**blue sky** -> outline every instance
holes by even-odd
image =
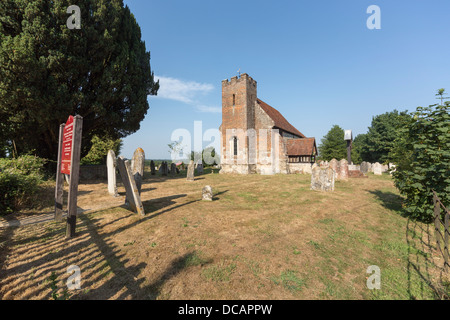
[[[147,159],[170,158],[168,145],[173,131],[180,128],[194,132],[194,121],[202,121],[203,131],[221,126],[221,81],[241,73],[247,73],[258,82],[258,97],[280,111],[291,124],[308,137],[315,137],[318,144],[334,124],[353,131],[353,136],[367,132],[373,116],[397,109],[401,111],[437,103],[434,95],[439,88],[450,90],[450,42],[448,36],[450,29],[450,0],[388,0],[293,1],[235,0],[224,1],[202,0],[125,0],[141,27],[142,38],[151,54],[151,67],[161,84],[158,97],[149,96],[150,108],[138,132],[123,139],[122,155],[130,158],[136,148],[143,147]],[[381,30],[369,30],[365,23],[371,15],[366,12],[369,5],[378,5],[381,11]]]

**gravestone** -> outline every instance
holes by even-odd
[[[367,174],[369,172],[370,168],[370,163],[363,161],[360,166],[360,170],[362,173]]]
[[[339,178],[339,161],[334,158],[329,162],[329,168],[333,169],[334,170],[336,174],[335,179],[338,180]]]
[[[213,199],[213,192],[211,186],[207,185],[209,186],[205,186],[202,190],[202,200],[208,201],[212,201]]]
[[[126,162],[122,156],[117,159],[117,163],[119,170],[120,175],[126,191],[126,202],[134,212],[136,212],[142,216],[145,215],[143,206],[140,197],[136,184],[136,182],[131,172],[131,168],[130,163],[127,159]]]
[[[313,190],[324,191],[328,192],[329,191],[334,191],[335,177],[335,172],[332,168],[328,167],[328,168],[315,167],[312,171],[311,182],[311,189]]]
[[[342,159],[339,163],[339,175],[338,173],[339,180],[344,180],[348,179],[349,173],[348,165],[348,161],[344,159]]]
[[[162,174],[163,176],[167,176],[168,174],[168,164],[165,160],[162,165]]]
[[[188,166],[187,173],[187,179],[188,181],[192,181],[196,180],[194,178],[194,162],[195,161],[191,160]]]
[[[197,173],[199,174],[203,174],[203,165],[204,164],[200,163],[198,164],[196,170],[197,168]]]
[[[151,175],[155,175],[156,174],[156,170],[154,161],[152,159],[150,163]]]
[[[352,164],[350,165],[348,165],[348,170],[351,171],[361,171],[360,165],[356,165]]]
[[[374,164],[373,165],[373,171],[374,175],[382,175],[382,170],[383,168],[381,164],[377,162]]]
[[[177,168],[175,163],[171,163],[171,169],[170,167],[171,176],[173,177],[175,176],[177,172]]]
[[[131,163],[131,168],[132,174],[136,182],[136,185],[138,189],[139,194],[141,193],[142,183],[144,171],[145,159],[145,154],[143,149],[142,148],[138,148],[134,153]]]
[[[108,186],[108,190],[109,194],[115,197],[119,196],[117,187],[116,178],[116,167],[117,165],[116,160],[116,156],[113,150],[109,150],[107,156],[107,168]]]

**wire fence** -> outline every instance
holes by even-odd
[[[435,233],[436,240],[437,244],[437,248],[443,256],[444,260],[444,270],[447,272],[450,266],[449,263],[449,241],[450,229],[449,225],[450,217],[450,212],[444,205],[439,198],[435,191],[433,190],[434,215]],[[442,231],[442,225],[444,230]],[[443,243],[443,248],[441,247]],[[443,211],[443,214],[440,213]]]

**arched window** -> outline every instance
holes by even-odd
[[[233,94],[233,106],[235,106],[236,102],[236,96],[237,95]]]

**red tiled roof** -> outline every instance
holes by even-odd
[[[296,135],[303,138],[307,138],[304,135],[293,126],[282,116],[280,112],[275,109],[258,98],[257,101],[260,106],[266,113],[274,122],[275,124],[274,126],[279,128],[283,130]]]
[[[288,155],[297,156],[309,156],[313,154],[313,150],[317,152],[315,142],[315,138],[304,138],[302,139],[287,139],[286,145],[287,149],[287,153]]]

